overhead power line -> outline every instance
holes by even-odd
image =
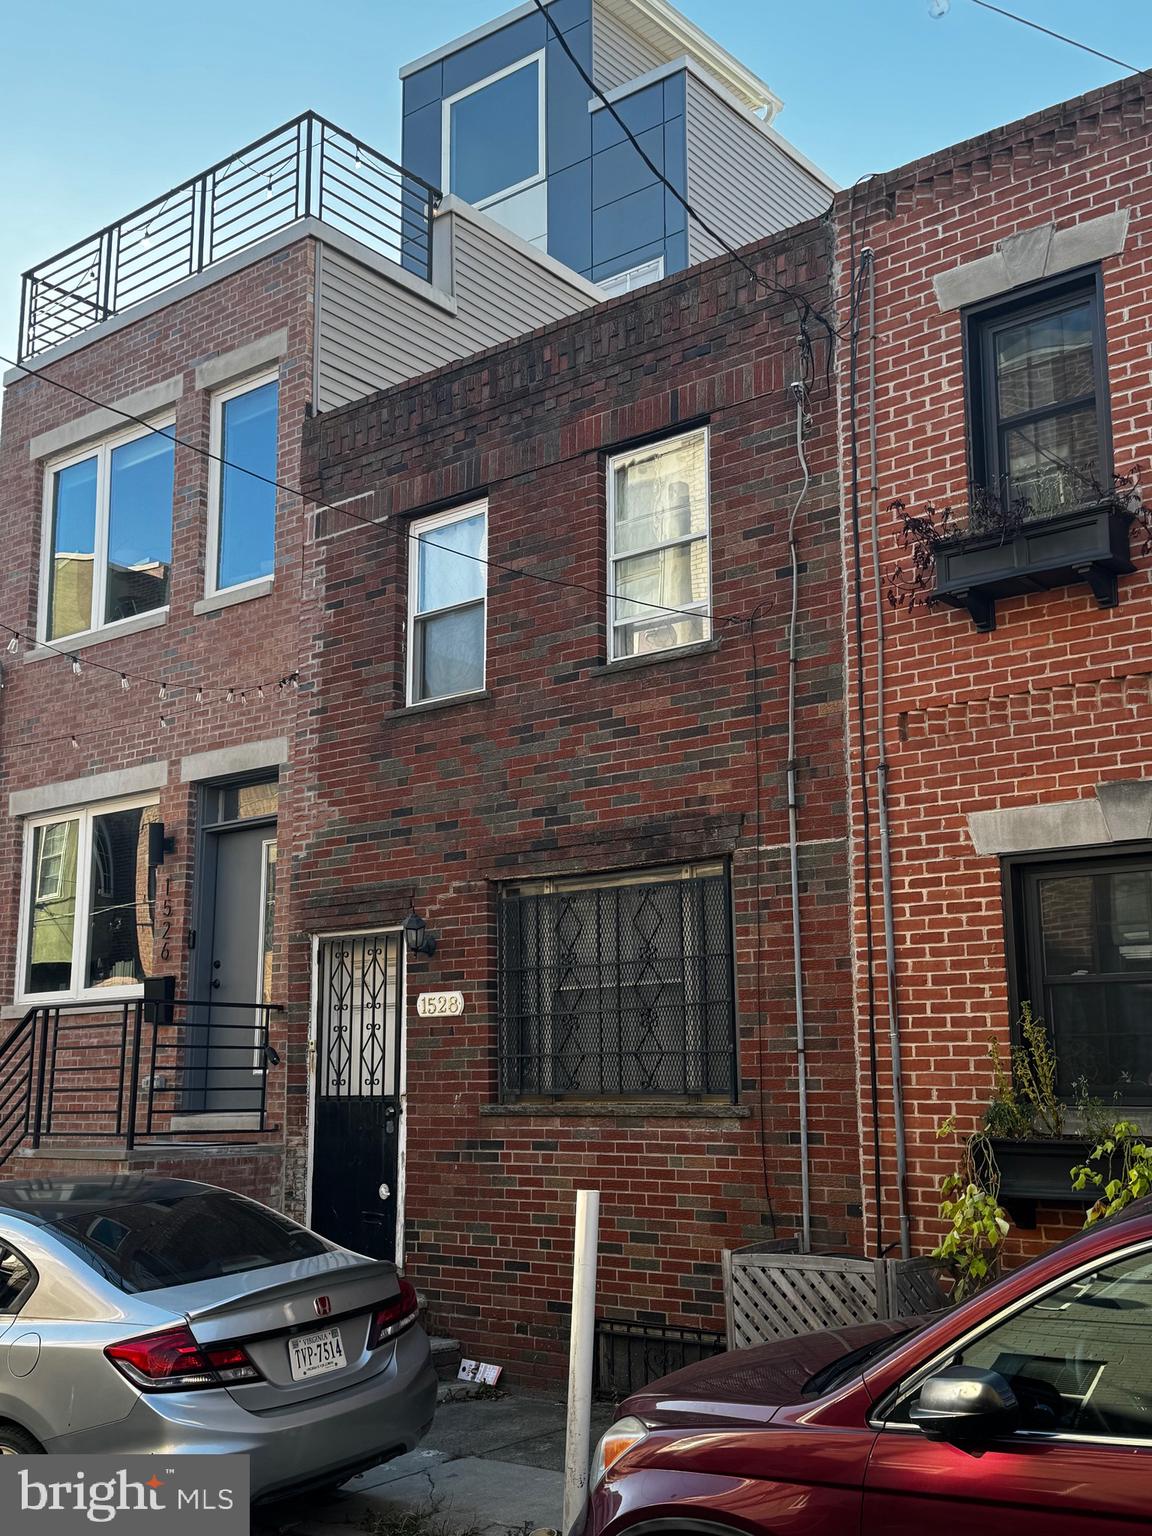
[[[972,0],[973,4],[1052,38],[1102,60],[1116,65],[1132,73],[1139,74],[1147,74],[1146,70],[1094,48],[1089,45],[1056,31],[1030,19],[991,3],[990,0]]]

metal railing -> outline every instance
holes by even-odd
[[[138,1144],[216,1136],[222,1131],[259,1133],[267,1129],[267,1075],[280,1060],[270,1041],[270,1016],[282,1011],[278,1005],[222,1003],[143,998],[109,1004],[93,1017],[93,1004],[44,1004],[31,1008],[0,1046],[0,1166],[25,1141],[36,1149],[50,1139],[80,1140],[130,1151]],[[205,1125],[198,1116],[228,1117]]]
[[[432,221],[441,196],[438,189],[317,114],[308,111],[164,194],[23,274],[18,359],[32,358],[231,256],[303,218],[316,217],[422,277],[431,278]]]

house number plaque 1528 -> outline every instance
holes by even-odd
[[[417,1012],[420,1017],[457,1017],[464,1013],[464,997],[462,992],[446,992],[424,992],[417,995]]]

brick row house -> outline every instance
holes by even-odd
[[[850,604],[848,647],[860,1063],[868,1065],[872,1031],[880,1085],[874,1106],[865,1069],[861,1101],[868,1228],[875,1232],[874,1128],[879,1125],[883,1244],[899,1238],[898,1155],[886,978],[878,762],[886,759],[891,857],[891,907],[908,1165],[906,1210],[916,1252],[936,1242],[938,1181],[957,1162],[957,1137],[937,1138],[936,1127],[954,1112],[961,1135],[977,1128],[995,1091],[988,1045],[1018,1043],[1024,1005],[1042,1018],[1055,1048],[1070,1135],[1086,1129],[1077,1098],[1146,1123],[1152,1078],[1147,966],[1152,965],[1149,846],[1149,568],[1146,522],[1131,515],[1147,482],[1150,132],[1148,82],[1137,76],[871,180],[837,199],[838,244],[845,272],[864,270],[855,390],[844,352],[841,395],[846,444],[855,418],[859,473],[845,460],[846,552],[851,574],[853,508],[858,514],[863,585],[861,653]],[[1018,1223],[1009,1244],[1017,1252],[1080,1226],[1084,1207],[1068,1202],[1076,1147],[1002,1146],[1003,1197]],[[957,538],[919,543],[936,568],[919,588],[914,578],[915,539],[904,541],[895,500],[913,515],[952,510]],[[858,684],[863,693],[873,900],[864,903]],[[869,401],[874,401],[879,595],[873,582]],[[868,343],[868,247],[875,298],[875,350]],[[873,997],[868,996],[866,915],[871,917]]]
[[[1148,179],[1145,83],[1129,80],[837,195],[772,128],[773,93],[659,0],[553,0],[554,32],[523,8],[405,70],[404,167],[309,114],[29,273],[0,446],[5,534],[0,939],[0,1176],[162,1168],[256,1193],[349,1245],[401,1260],[442,1328],[518,1370],[560,1371],[573,1190],[602,1189],[600,1315],[623,1328],[718,1330],[721,1250],[773,1237],[843,1252],[925,1251],[937,1240],[937,1183],[957,1151],[935,1133],[945,1115],[974,1128],[991,1093],[988,1041],[1007,1047],[1025,1001],[1053,1031],[1064,1081],[1138,1111],[1148,1093],[1143,1017],[1149,815],[1142,765],[1144,548],[1127,472],[1141,459],[1142,188]],[[662,168],[743,250],[719,257],[692,235],[580,78],[589,69]],[[962,537],[905,539],[894,502],[953,509]],[[1012,1208],[1045,1236],[1082,1218],[1024,1185]]]

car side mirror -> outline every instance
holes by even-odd
[[[997,1372],[958,1365],[942,1370],[924,1382],[917,1400],[910,1409],[910,1418],[929,1438],[953,1441],[967,1441],[990,1435],[1009,1432],[1018,1426],[1020,1415],[1018,1400],[1007,1380]]]

